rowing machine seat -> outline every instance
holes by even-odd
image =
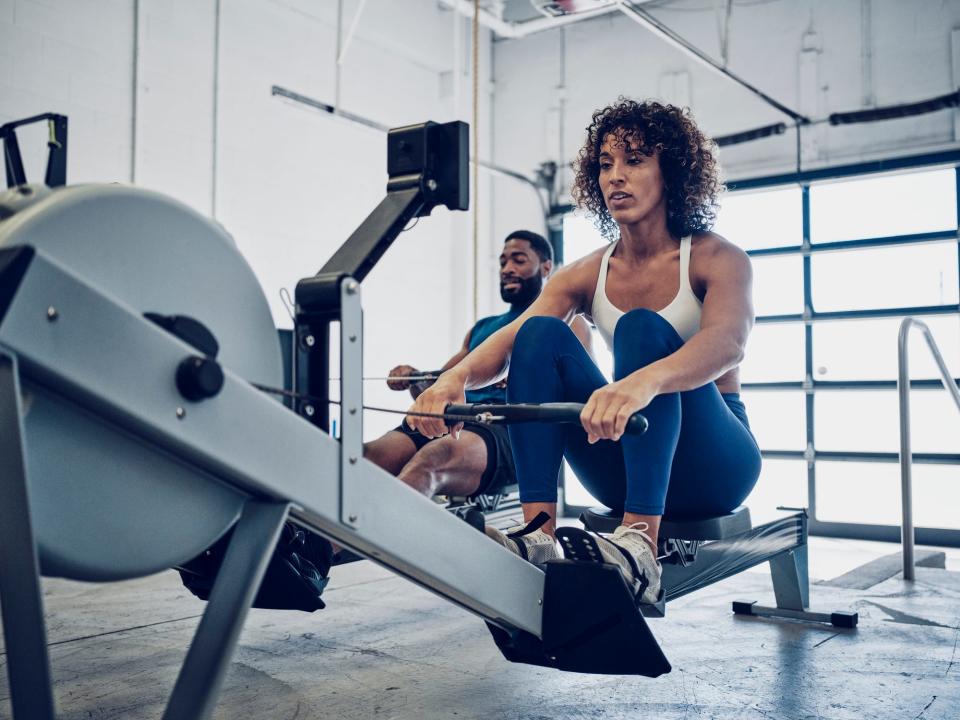
[[[729,513],[713,517],[697,518],[678,517],[665,515],[661,522],[659,533],[660,539],[705,540],[718,540],[749,531],[751,527],[749,509],[745,506],[740,506]],[[579,518],[588,530],[601,533],[612,533],[622,522],[622,514],[605,507],[600,506],[586,509]]]

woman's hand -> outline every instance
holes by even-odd
[[[409,410],[410,412],[442,414],[450,403],[465,403],[465,383],[452,372],[442,374],[434,384],[419,395]],[[449,428],[442,418],[424,417],[408,415],[405,419],[408,426],[427,437],[438,437],[450,432],[457,436],[464,424],[460,422]]]
[[[619,440],[625,429],[628,419],[636,412],[646,407],[660,392],[659,384],[651,374],[640,370],[624,378],[597,389],[589,398],[580,415],[581,422],[588,436],[588,442],[592,444],[601,439]]]

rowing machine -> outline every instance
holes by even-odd
[[[571,670],[656,676],[671,669],[616,569],[559,563],[542,571],[492,542],[362,457],[362,314],[360,282],[345,267],[365,275],[410,218],[440,204],[458,208],[465,199],[465,151],[446,160],[432,149],[434,139],[466,138],[458,122],[438,132],[421,125],[390,135],[388,196],[317,277],[298,285],[298,388],[327,393],[329,364],[304,339],[340,318],[342,440],[331,439],[302,402],[295,413],[251,384],[278,387],[284,370],[269,307],[254,274],[224,229],[176,201],[141,189],[110,185],[89,185],[0,194],[0,387],[0,595],[13,717],[48,720],[55,717],[39,574],[99,582],[139,577],[184,563],[233,530],[217,580],[169,701],[165,718],[210,717],[246,615],[286,518],[392,570],[486,620],[506,658]],[[215,358],[150,318],[147,314],[194,319],[217,341]],[[570,599],[590,602],[590,615]]]

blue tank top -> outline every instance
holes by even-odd
[[[468,345],[469,350],[472,351],[491,335],[517,318],[523,311],[512,309],[502,315],[486,317],[478,321],[472,328]],[[466,402],[471,403],[506,403],[506,389],[493,385],[466,392]]]

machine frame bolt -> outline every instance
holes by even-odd
[[[359,288],[359,283],[354,279],[349,279],[345,284],[345,291],[351,295],[356,294]]]
[[[306,404],[303,409],[305,415],[309,417],[313,416],[315,412],[314,406],[310,404]]]
[[[176,416],[179,420],[183,420],[186,416],[186,412],[184,408],[182,407],[177,407],[175,412]]]
[[[59,316],[58,310],[54,306],[50,306],[47,308],[46,315],[48,321],[53,322],[57,320]]]

